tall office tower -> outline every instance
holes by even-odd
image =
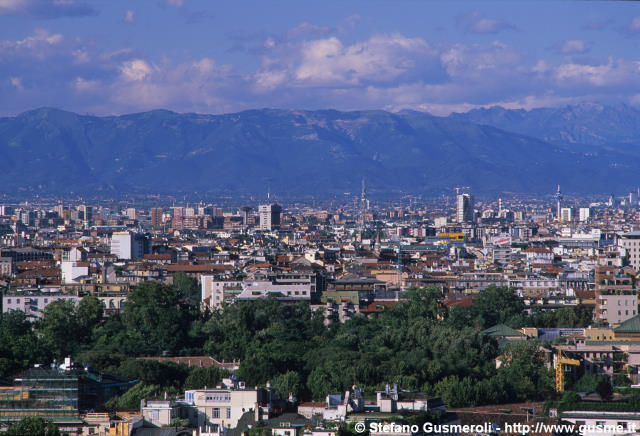
[[[270,231],[280,227],[280,215],[282,210],[280,206],[276,204],[271,204],[269,205],[260,205],[259,207],[260,227],[259,225],[260,230],[265,230]]]
[[[9,216],[14,214],[15,210],[12,206],[10,206],[2,205],[1,207],[0,205],[0,215],[5,216]]]
[[[472,195],[468,194],[457,194],[457,213],[456,218],[459,223],[465,222],[469,223],[473,221],[474,209],[474,199]]]
[[[163,209],[161,208],[151,208],[150,212],[151,218],[151,223],[152,227],[157,228],[162,227],[163,223],[162,219],[163,215]]]
[[[579,208],[579,221],[582,222],[589,220],[590,216],[590,209],[589,207]]]
[[[92,206],[82,205],[78,208],[82,215],[82,219],[84,223],[88,225],[89,224],[93,221],[93,210]]]
[[[243,225],[247,225],[248,223],[248,219],[249,213],[252,209],[252,208],[248,206],[244,206],[240,208],[240,215],[242,218],[242,223]]]
[[[140,259],[144,257],[144,254],[150,254],[152,251],[152,239],[146,235],[141,233],[121,232],[113,232],[111,240],[111,254],[116,255],[118,259]]]

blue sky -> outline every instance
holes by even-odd
[[[558,1],[521,1],[343,0],[237,0],[233,1],[201,0],[0,0],[0,115],[10,115],[47,105],[81,113],[118,114],[162,108],[183,112],[223,113],[255,108],[424,110],[438,115],[495,105],[527,109],[545,106],[559,106],[585,101],[640,105],[640,2]]]

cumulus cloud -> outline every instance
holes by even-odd
[[[85,1],[67,0],[0,0],[0,15],[21,16],[36,18],[50,19],[68,16],[79,16],[96,15],[98,12],[96,8]]]
[[[459,15],[457,18],[457,24],[463,26],[466,32],[480,34],[495,34],[507,30],[516,30],[515,26],[507,22],[500,20],[487,17],[482,14],[479,11],[475,10],[468,13]]]
[[[64,38],[62,34],[56,33],[52,33],[45,29],[36,29],[32,35],[20,40],[0,40],[0,54],[4,60],[16,57],[30,57],[40,59],[46,58],[56,52],[56,48],[62,44]]]
[[[292,79],[300,84],[329,86],[360,85],[366,83],[376,83],[393,81],[414,71],[418,63],[437,59],[437,54],[426,41],[420,38],[408,38],[400,34],[371,36],[368,40],[346,45],[336,37],[306,41],[297,46],[288,46],[276,53],[277,59],[265,57],[264,64],[268,66],[275,65],[275,69],[282,69],[283,65],[289,70]]]
[[[324,27],[303,24],[282,35],[261,35],[256,67],[226,65],[210,57],[186,58],[180,61],[170,57],[153,58],[127,47],[105,50],[90,42],[41,29],[22,39],[0,41],[0,70],[8,80],[0,81],[0,90],[5,100],[29,105],[23,109],[44,105],[57,106],[66,101],[67,108],[81,112],[120,113],[160,108],[182,111],[221,113],[259,107],[363,109],[380,108],[391,110],[409,109],[424,110],[437,114],[495,105],[530,108],[548,105],[572,103],[581,99],[629,101],[640,98],[640,61],[617,58],[587,61],[570,56],[553,59],[536,58],[500,41],[478,44],[436,43],[398,33],[375,35],[355,41],[335,34],[325,35]],[[589,45],[570,40],[556,46],[567,54],[583,52]]]

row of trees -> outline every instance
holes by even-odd
[[[586,321],[586,313],[581,309],[526,315],[522,301],[507,288],[489,288],[477,296],[472,307],[446,307],[441,304],[442,296],[437,289],[414,289],[409,291],[409,299],[369,319],[360,315],[343,324],[336,323],[326,327],[322,313],[312,313],[307,303],[288,305],[273,299],[237,303],[213,312],[200,311],[197,304],[198,283],[185,276],[178,276],[173,287],[151,282],[140,285],[130,293],[121,314],[104,318],[99,300],[85,296],[77,306],[65,301],[57,301],[47,306],[40,321],[30,324],[19,311],[0,316],[0,375],[8,376],[37,362],[43,363],[69,355],[97,369],[141,381],[130,393],[109,403],[112,408],[136,408],[141,397],[150,398],[181,393],[182,389],[216,385],[225,374],[216,370],[190,370],[179,365],[136,360],[137,356],[152,356],[166,352],[178,355],[211,355],[218,359],[242,361],[237,376],[251,385],[263,385],[268,381],[282,397],[292,394],[302,399],[323,399],[327,393],[343,391],[355,384],[369,391],[384,388],[385,383],[397,383],[404,389],[418,389],[441,397],[452,406],[459,406],[509,401],[543,399],[552,389],[552,380],[535,345],[526,343],[502,350],[495,341],[480,332],[485,328],[502,322],[516,328],[524,325],[553,326],[578,326]],[[506,363],[496,370],[495,359],[502,355]]]

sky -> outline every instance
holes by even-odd
[[[44,106],[97,115],[122,114],[156,109],[217,114],[260,108],[361,110],[369,109],[426,111],[438,115],[497,105],[525,109],[573,104],[586,101],[640,107],[640,2],[552,1],[321,0],[0,0],[0,116],[10,116]]]

